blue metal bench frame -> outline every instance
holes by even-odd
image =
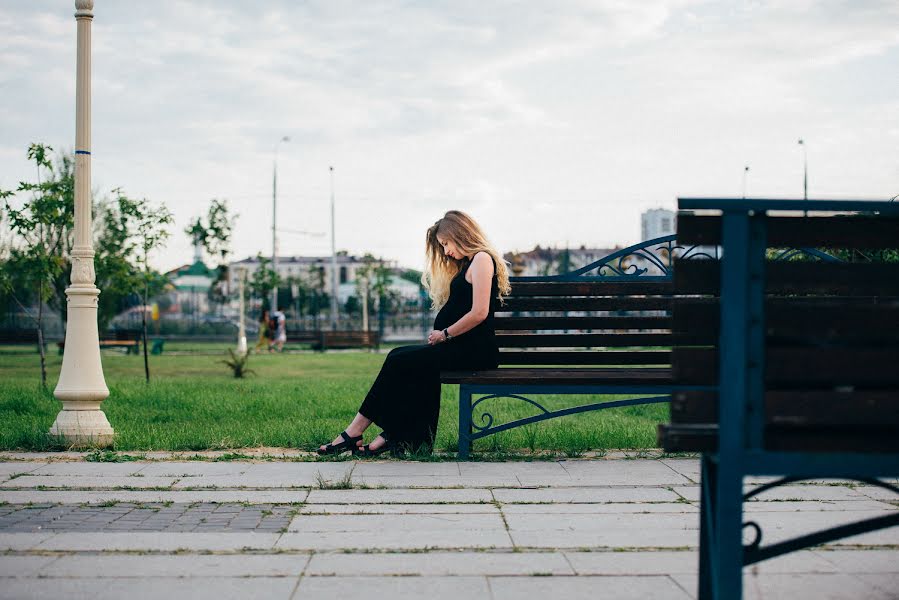
[[[678,386],[652,384],[638,385],[542,385],[462,383],[459,390],[459,423],[458,456],[459,460],[468,460],[474,440],[514,428],[554,418],[585,412],[629,406],[670,402],[672,393],[682,388]],[[561,275],[516,277],[509,278],[513,286],[517,282],[580,281],[649,281],[663,283],[672,281],[672,266],[675,258],[717,258],[717,247],[713,248],[715,256],[706,253],[701,246],[684,247],[677,244],[676,234],[656,238],[619,250],[581,268]],[[530,394],[648,394],[645,397],[594,403],[552,411],[537,402],[522,395],[523,391]],[[510,398],[530,404],[538,410],[539,414],[495,426],[493,414],[485,411],[480,414],[480,424],[474,420],[474,412],[483,402],[498,398]],[[641,258],[650,265],[644,268],[627,262],[634,258]],[[475,394],[483,396],[472,402]]]
[[[699,598],[738,599],[742,596],[742,567],[807,547],[899,524],[899,513],[832,528],[767,546],[761,547],[762,531],[756,522],[743,523],[742,506],[743,501],[773,487],[800,480],[815,478],[841,478],[857,480],[899,493],[899,488],[875,478],[899,475],[899,455],[834,452],[788,452],[768,451],[763,448],[764,410],[764,306],[767,211],[827,211],[866,212],[899,215],[899,204],[875,201],[860,201],[679,198],[679,208],[683,210],[720,210],[722,214],[722,245],[719,362],[719,406],[718,452],[703,453],[701,468]],[[743,479],[745,475],[785,476],[759,487],[743,495]],[[742,544],[742,530],[747,527],[754,531],[755,539],[747,545]]]

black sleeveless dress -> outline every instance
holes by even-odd
[[[468,332],[433,346],[425,344],[399,347],[390,351],[376,379],[359,410],[360,414],[371,420],[385,431],[391,441],[413,450],[432,448],[436,433],[440,406],[440,384],[439,375],[442,370],[472,370],[497,368],[499,355],[494,330],[494,314],[497,302],[498,288],[495,262],[491,290],[491,300],[487,318]],[[465,278],[471,261],[466,261],[462,269],[451,282],[448,300],[436,316],[433,329],[442,330],[452,325],[471,310],[473,302],[473,287]]]

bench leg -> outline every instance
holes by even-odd
[[[458,447],[458,460],[468,460],[471,448],[471,432],[472,404],[471,402],[472,394],[468,386],[460,385],[459,396],[459,424]]]
[[[698,590],[698,600],[712,600],[714,597],[712,589],[713,574],[717,563],[717,553],[715,549],[715,539],[713,517],[716,513],[715,508],[715,503],[717,487],[717,465],[704,453],[701,462],[700,511],[700,532]]]
[[[716,555],[713,576],[714,599],[719,600],[740,600],[742,596],[742,577],[743,557],[742,534],[742,475],[736,467],[724,462],[718,465],[713,517],[714,521],[715,549]]]

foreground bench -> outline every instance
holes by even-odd
[[[681,211],[678,220],[679,237],[687,243],[722,244],[722,261],[676,262],[673,328],[679,343],[672,356],[674,383],[693,390],[675,392],[671,407],[671,424],[660,427],[660,445],[667,451],[702,451],[699,598],[738,599],[742,596],[742,567],[792,551],[899,524],[899,512],[762,546],[762,530],[752,521],[743,523],[742,502],[781,484],[811,478],[854,479],[899,492],[899,488],[876,478],[899,476],[899,282],[899,263],[835,261],[816,251],[805,252],[805,260],[771,261],[784,254],[772,248],[814,246],[853,250],[845,257],[864,257],[870,250],[899,247],[899,204],[867,202],[680,199],[680,209],[721,210],[722,216],[698,216]],[[744,493],[743,480],[748,474],[783,477]],[[755,536],[745,547],[742,534],[747,527]],[[812,216],[786,212],[807,210]]]
[[[673,288],[670,267],[674,256],[690,258],[710,258],[700,248],[679,246],[674,236],[666,236],[626,248],[570,273],[555,276],[511,278],[512,293],[494,315],[500,353],[500,368],[474,372],[442,372],[441,384],[459,384],[459,459],[468,459],[473,440],[535,422],[578,413],[618,407],[669,402],[671,393],[677,388],[672,379],[670,366],[671,348],[670,312]],[[549,409],[522,394],[624,394],[638,396],[630,399],[598,402],[556,410]],[[476,419],[473,414],[488,400],[506,398],[525,402],[535,407],[535,415],[501,424],[496,423],[493,414],[484,410]]]

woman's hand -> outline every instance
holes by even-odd
[[[443,331],[437,330],[432,330],[428,336],[428,345],[435,345],[445,341],[445,337]]]

